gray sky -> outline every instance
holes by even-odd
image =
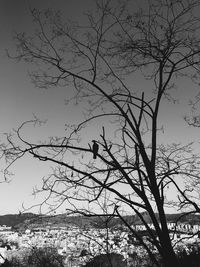
[[[29,13],[29,7],[36,7],[41,9],[46,8],[62,9],[70,19],[74,19],[77,15],[79,18],[83,11],[90,7],[91,0],[38,0],[31,1],[21,0],[2,0],[0,3],[0,34],[1,38],[0,47],[0,123],[0,135],[18,126],[24,121],[33,118],[33,113],[42,119],[48,119],[48,126],[41,130],[44,137],[48,131],[51,135],[56,134],[58,130],[64,131],[64,122],[75,121],[79,119],[78,109],[69,108],[68,111],[64,104],[64,100],[67,96],[65,88],[52,88],[48,90],[44,90],[36,88],[31,83],[28,74],[27,66],[20,63],[18,64],[13,61],[8,59],[6,55],[6,49],[9,49],[10,53],[14,52],[14,44],[12,38],[14,32],[18,32],[29,31],[32,27],[32,19]],[[13,169],[14,175],[10,184],[0,184],[0,214],[11,213],[17,213],[21,206],[22,202],[26,203],[28,207],[32,202],[32,189],[36,184],[40,184],[41,178],[48,173],[49,169],[46,165],[29,159],[17,163]]]
[[[42,119],[48,119],[48,125],[42,131],[42,137],[55,134],[60,131],[64,131],[64,122],[77,121],[81,118],[81,109],[64,106],[64,100],[67,96],[66,88],[53,88],[46,90],[35,88],[31,83],[27,73],[28,71],[27,66],[21,63],[18,64],[7,58],[5,51],[7,49],[14,52],[14,46],[12,38],[12,32],[30,31],[32,28],[31,18],[28,10],[29,6],[43,8],[52,7],[66,12],[66,16],[73,19],[79,18],[83,11],[87,10],[93,2],[93,0],[36,0],[32,1],[20,0],[0,0],[0,36],[1,36],[0,49],[0,135],[20,125],[23,121],[31,119],[33,113]],[[13,170],[14,175],[10,184],[0,184],[0,214],[13,213],[17,213],[21,208],[22,201],[27,206],[40,201],[39,199],[35,201],[31,195],[32,189],[35,185],[41,185],[41,178],[45,176],[50,170],[48,166],[42,162],[28,158],[17,162]],[[163,105],[162,117],[163,123],[166,126],[165,131],[165,141],[184,142],[188,142],[194,140],[198,140],[199,131],[187,126],[183,120],[183,116],[189,112],[187,104],[188,98],[193,98],[199,88],[192,85],[183,80],[174,95],[181,99],[180,104],[176,105],[167,103]],[[143,85],[139,78],[134,86],[142,90]],[[30,133],[38,137],[39,139],[39,133]]]

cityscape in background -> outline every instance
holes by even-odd
[[[23,214],[19,215],[7,215],[9,219],[13,217],[12,224],[14,221],[18,224],[12,226],[0,225],[0,263],[3,264],[5,260],[14,257],[21,258],[33,248],[50,248],[55,249],[62,256],[64,266],[69,267],[78,267],[85,263],[90,259],[98,255],[114,253],[122,255],[126,261],[130,263],[134,255],[143,259],[146,253],[143,247],[123,223],[113,222],[111,226],[103,227],[103,222],[101,218],[89,218],[87,219],[79,217],[69,217],[63,214],[55,216],[37,216],[33,214]],[[177,250],[184,249],[189,245],[200,242],[200,225],[198,216],[191,216],[181,222],[168,222],[168,227],[172,241]],[[131,226],[147,243],[149,237],[145,226],[141,223],[135,222]],[[172,215],[169,214],[169,218],[177,219],[181,214]],[[153,230],[153,223],[147,225]],[[71,221],[70,223],[62,222],[66,220]],[[151,243],[148,244],[154,249]],[[7,220],[6,216],[2,220]]]

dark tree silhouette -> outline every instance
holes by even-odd
[[[14,162],[28,153],[37,159],[51,163],[56,166],[53,172],[43,180],[43,186],[41,190],[49,193],[43,204],[48,203],[52,197],[57,199],[55,209],[68,202],[67,213],[77,213],[89,216],[100,215],[120,218],[145,249],[156,266],[160,266],[148,242],[153,244],[165,267],[178,266],[177,260],[168,228],[165,208],[172,206],[178,210],[184,208],[192,213],[199,212],[198,203],[192,187],[183,186],[183,181],[199,179],[198,156],[193,153],[191,144],[187,145],[175,144],[164,145],[160,141],[162,134],[161,112],[164,100],[173,100],[173,89],[183,77],[194,80],[199,80],[200,47],[199,26],[199,1],[189,0],[154,0],[145,2],[145,6],[137,7],[126,1],[96,1],[96,10],[87,14],[88,24],[83,26],[76,23],[63,23],[61,15],[50,10],[43,12],[33,9],[32,14],[37,30],[31,38],[23,33],[16,34],[17,54],[14,58],[36,65],[36,71],[31,74],[32,81],[39,87],[66,86],[66,95],[68,84],[73,85],[76,93],[73,99],[76,103],[86,99],[85,106],[87,113],[86,119],[75,126],[68,125],[67,130],[62,136],[49,138],[45,143],[33,143],[23,136],[23,127],[41,122],[37,119],[23,123],[15,132],[15,136],[7,135],[8,143],[3,151],[9,165],[5,174]],[[85,126],[89,129],[93,121],[103,126],[98,139],[99,149],[82,144],[80,137]],[[124,218],[124,209],[135,214],[145,226],[149,237],[149,241],[144,240]],[[137,92],[134,81],[141,78],[144,83],[140,85],[142,91]],[[170,196],[172,188],[177,196],[172,200]],[[154,229],[148,224],[149,219]],[[98,159],[93,161],[91,155]],[[112,130],[108,123],[112,122]],[[86,143],[92,142],[86,138]]]

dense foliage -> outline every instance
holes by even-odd
[[[127,266],[125,261],[123,260],[123,256],[118,254],[112,253],[110,254],[105,254],[99,255],[95,257],[87,263],[84,267],[111,267],[109,266],[116,267],[125,267]]]
[[[5,261],[1,266],[4,267],[64,267],[63,261],[63,257],[62,256],[58,254],[57,249],[52,247],[46,247],[42,248],[33,248],[28,252],[24,254],[22,258],[20,257],[13,257],[10,259]]]
[[[29,252],[24,254],[23,257],[13,257],[5,261],[6,262],[0,266],[2,267],[63,267],[65,266],[63,262],[64,258],[58,254],[56,249],[51,247],[47,247],[45,248],[32,248]],[[80,267],[151,267],[153,266],[148,259],[144,256],[143,258],[138,255],[134,253],[130,255],[129,259],[125,260],[122,255],[114,253],[109,254],[102,254],[90,259],[86,264]],[[178,259],[182,267],[200,267],[200,248],[199,244],[194,244],[192,245],[188,245],[184,247],[180,247],[180,248],[177,252]],[[160,266],[163,266],[161,260],[160,262]]]

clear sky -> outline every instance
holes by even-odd
[[[0,45],[0,139],[2,134],[18,126],[24,121],[32,118],[32,114],[36,114],[40,119],[48,119],[48,129],[44,127],[42,134],[48,136],[48,134],[53,135],[62,130],[64,131],[64,122],[77,121],[81,118],[81,109],[64,106],[64,99],[67,97],[65,88],[53,88],[46,90],[35,88],[27,75],[28,71],[27,65],[20,63],[18,64],[7,58],[5,50],[14,51],[14,46],[12,38],[14,32],[28,31],[32,29],[32,25],[31,18],[29,14],[29,6],[33,7],[44,8],[52,7],[64,11],[67,17],[75,20],[95,2],[92,0],[37,0],[32,1],[22,0],[0,0],[0,36],[1,40]],[[11,182],[7,184],[0,184],[0,214],[12,213],[16,213],[20,210],[23,202],[27,207],[33,203],[39,202],[40,200],[34,199],[32,195],[32,188],[37,185],[41,185],[41,180],[51,169],[45,163],[27,158],[16,163],[13,169],[14,175]],[[187,142],[194,140],[198,140],[199,130],[187,126],[183,120],[183,116],[189,112],[187,102],[189,97],[193,98],[199,88],[191,88],[191,84],[183,80],[175,93],[177,97],[182,99],[178,105],[166,103],[163,107],[162,120],[166,126],[165,131],[166,141],[172,141],[176,142],[180,141]],[[142,87],[142,84],[138,78],[136,86]]]
[[[6,48],[12,53],[15,49],[12,37],[14,32],[20,32],[32,30],[32,19],[29,12],[29,7],[36,7],[41,9],[48,8],[60,9],[65,12],[67,17],[74,19],[81,16],[82,12],[86,11],[93,1],[89,0],[36,0],[32,1],[20,0],[2,0],[0,3],[0,34],[1,38],[0,47],[0,126],[0,135],[18,126],[24,121],[33,118],[33,113],[42,119],[48,119],[48,131],[52,136],[60,129],[64,131],[66,121],[67,122],[78,120],[78,111],[77,107],[73,109],[67,110],[64,100],[67,97],[65,88],[52,88],[48,90],[44,90],[36,88],[31,83],[28,75],[28,67],[22,64],[18,64],[6,57]],[[8,184],[0,184],[0,214],[11,213],[18,213],[23,202],[29,206],[33,199],[32,195],[32,189],[36,184],[40,184],[41,178],[47,174],[49,170],[46,164],[42,164],[37,161],[27,159],[24,161],[19,161],[15,166],[13,170],[15,174],[12,178],[12,182]],[[46,134],[47,129],[44,127],[43,133]]]

